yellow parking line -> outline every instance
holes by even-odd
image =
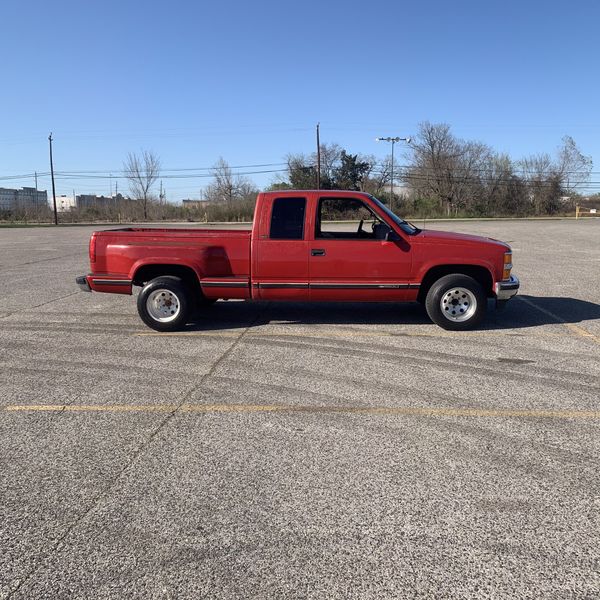
[[[583,328],[577,325],[569,323],[564,323],[567,327],[577,335],[583,337],[589,338],[596,342],[600,343],[600,338],[589,332]]]
[[[178,406],[174,404],[140,405],[77,405],[73,404],[65,405],[47,405],[41,404],[39,405],[8,405],[4,407],[4,411],[28,411],[51,412],[169,412],[177,410]]]
[[[600,411],[583,410],[487,409],[440,407],[389,407],[367,406],[280,405],[240,404],[186,404],[179,406],[171,404],[140,405],[39,405],[9,405],[4,407],[4,411],[17,412],[76,412],[131,413],[135,412],[160,413],[174,412],[189,413],[260,413],[264,412],[293,413],[333,413],[402,416],[476,417],[485,418],[544,418],[567,419],[600,419]]]
[[[532,307],[553,319],[557,322],[564,325],[577,336],[587,338],[597,343],[600,343],[600,338],[583,328],[575,324],[566,322],[563,318],[548,310],[538,305],[532,301],[521,296],[516,296],[519,300]]]

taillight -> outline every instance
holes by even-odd
[[[511,275],[512,263],[512,252],[510,251],[504,253],[503,270],[502,280],[509,280]]]
[[[96,261],[96,233],[92,233],[90,240],[89,247],[89,254],[90,262],[93,263]]]

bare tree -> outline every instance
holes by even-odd
[[[472,165],[477,162],[476,155],[480,148],[471,147],[455,137],[447,124],[433,124],[426,122],[419,125],[419,131],[411,146],[409,158],[410,166],[405,176],[410,185],[417,193],[437,201],[440,208],[445,208],[448,215],[459,207],[464,201],[465,182],[472,176]]]
[[[574,192],[577,187],[588,182],[590,177],[592,166],[592,158],[582,154],[572,137],[566,136],[562,138],[563,146],[559,149],[557,159],[557,173],[561,178],[563,189],[568,193]]]
[[[224,203],[230,205],[236,201],[243,200],[256,195],[257,191],[256,186],[247,178],[233,172],[228,163],[221,157],[212,169],[213,181],[206,189],[204,193],[206,199],[213,203]]]
[[[592,167],[592,160],[581,153],[571,136],[564,136],[563,144],[558,150],[555,161],[550,155],[543,153],[524,158],[518,163],[522,171],[522,176],[528,187],[530,200],[536,213],[553,213],[561,209],[565,195],[574,193],[577,187],[586,183],[589,179]]]
[[[336,143],[329,144],[325,143],[320,145],[321,171],[321,187],[325,189],[335,187],[335,172],[341,158],[342,148]],[[315,151],[311,156],[314,165],[317,163],[317,155]]]
[[[422,123],[409,151],[408,160],[410,165],[404,176],[415,197],[426,199],[434,203],[449,216],[455,215],[460,211],[478,214],[492,214],[510,207],[512,211],[524,187],[515,181],[514,165],[509,157],[501,155],[482,142],[461,140],[452,134],[448,125],[440,124]]]
[[[369,163],[370,167],[366,175],[362,190],[377,196],[379,196],[385,192],[386,187],[389,187],[391,175],[391,156],[387,156],[383,161],[378,162],[373,155],[363,156],[363,160]]]
[[[152,186],[158,179],[161,165],[158,156],[151,151],[143,150],[140,155],[133,153],[129,153],[127,159],[124,163],[123,168],[124,175],[128,180],[132,196],[142,204],[144,221],[148,219],[148,203],[150,199],[150,191]]]
[[[368,155],[358,154],[358,160],[366,164],[364,176],[360,186],[360,191],[376,194],[382,189],[378,188],[376,182],[380,180],[381,176],[378,170],[379,165],[374,155]]]

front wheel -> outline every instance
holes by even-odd
[[[137,306],[139,315],[146,325],[158,331],[174,331],[182,328],[187,322],[191,305],[189,292],[182,279],[172,276],[162,276],[151,280],[144,286],[137,298]]]
[[[481,285],[474,279],[466,275],[452,274],[441,278],[432,285],[427,294],[425,304],[428,315],[434,323],[447,330],[467,330],[477,327],[484,318],[487,304],[487,299]]]

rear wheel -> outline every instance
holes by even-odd
[[[452,274],[441,278],[432,285],[427,294],[425,304],[428,315],[434,323],[447,330],[466,330],[478,327],[485,315],[487,300],[485,293],[480,284],[474,279],[466,275]]]
[[[138,312],[142,320],[150,327],[158,331],[174,331],[182,328],[187,322],[190,311],[190,294],[184,283],[180,278],[172,276],[162,276],[151,280],[144,287],[138,296],[137,303]]]

